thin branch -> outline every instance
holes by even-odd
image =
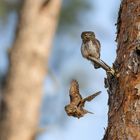
[[[100,60],[93,57],[92,56],[88,56],[88,60],[92,61],[92,62],[97,64],[101,66],[99,67],[102,67],[107,73],[111,73],[113,76],[115,73],[114,69],[107,65],[104,61],[100,59]]]

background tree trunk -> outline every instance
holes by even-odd
[[[104,140],[140,140],[140,0],[123,0],[121,4],[120,9],[117,26],[118,24],[118,30],[117,39],[118,45],[117,52],[117,56],[116,60],[114,64],[114,67],[118,73],[116,77],[112,77],[108,75],[108,79],[107,80],[109,91],[108,90],[109,96],[109,100],[108,127],[106,131],[106,133],[104,137]]]
[[[41,0],[24,0],[17,32],[17,35],[13,46],[10,52],[10,66],[6,85],[4,91],[2,105],[2,111],[0,114],[0,140],[31,140],[34,138],[38,124],[39,106],[40,108],[41,95],[43,87],[43,82],[46,72],[46,68],[49,54],[58,19],[61,4],[61,0],[51,0],[44,2]]]

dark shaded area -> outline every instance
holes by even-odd
[[[80,14],[81,14],[91,9],[91,8],[93,9],[93,7],[91,7],[91,5],[89,0],[85,1],[86,0],[65,0],[64,2],[63,0],[62,11],[61,9],[60,19],[58,31],[60,32],[65,31],[65,29],[69,30],[66,28],[72,29],[73,26],[76,26],[80,24],[81,19],[79,18],[78,18]]]

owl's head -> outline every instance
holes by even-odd
[[[95,38],[95,36],[94,32],[90,31],[84,31],[86,32],[82,32],[81,37],[83,41],[87,41],[91,40]]]
[[[73,116],[75,113],[77,109],[77,107],[70,104],[68,105],[66,105],[65,108],[66,113],[70,116]]]

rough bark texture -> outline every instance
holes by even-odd
[[[61,4],[61,0],[50,0],[44,3],[43,0],[24,0],[22,9],[20,17],[20,20],[14,45],[10,52],[10,66],[6,86],[4,90],[3,98],[2,103],[2,111],[0,114],[0,140],[30,140],[34,139],[38,123],[39,110],[41,98],[41,95],[43,87],[43,82],[46,72],[46,67],[51,45],[57,22]]]
[[[116,77],[112,77],[108,75],[107,83],[108,85],[109,100],[108,127],[106,131],[106,133],[104,137],[104,140],[140,140],[140,0],[123,0],[121,4],[120,9],[117,26],[118,26],[117,40],[118,44],[117,53],[117,57],[114,66],[115,69],[118,73]]]

